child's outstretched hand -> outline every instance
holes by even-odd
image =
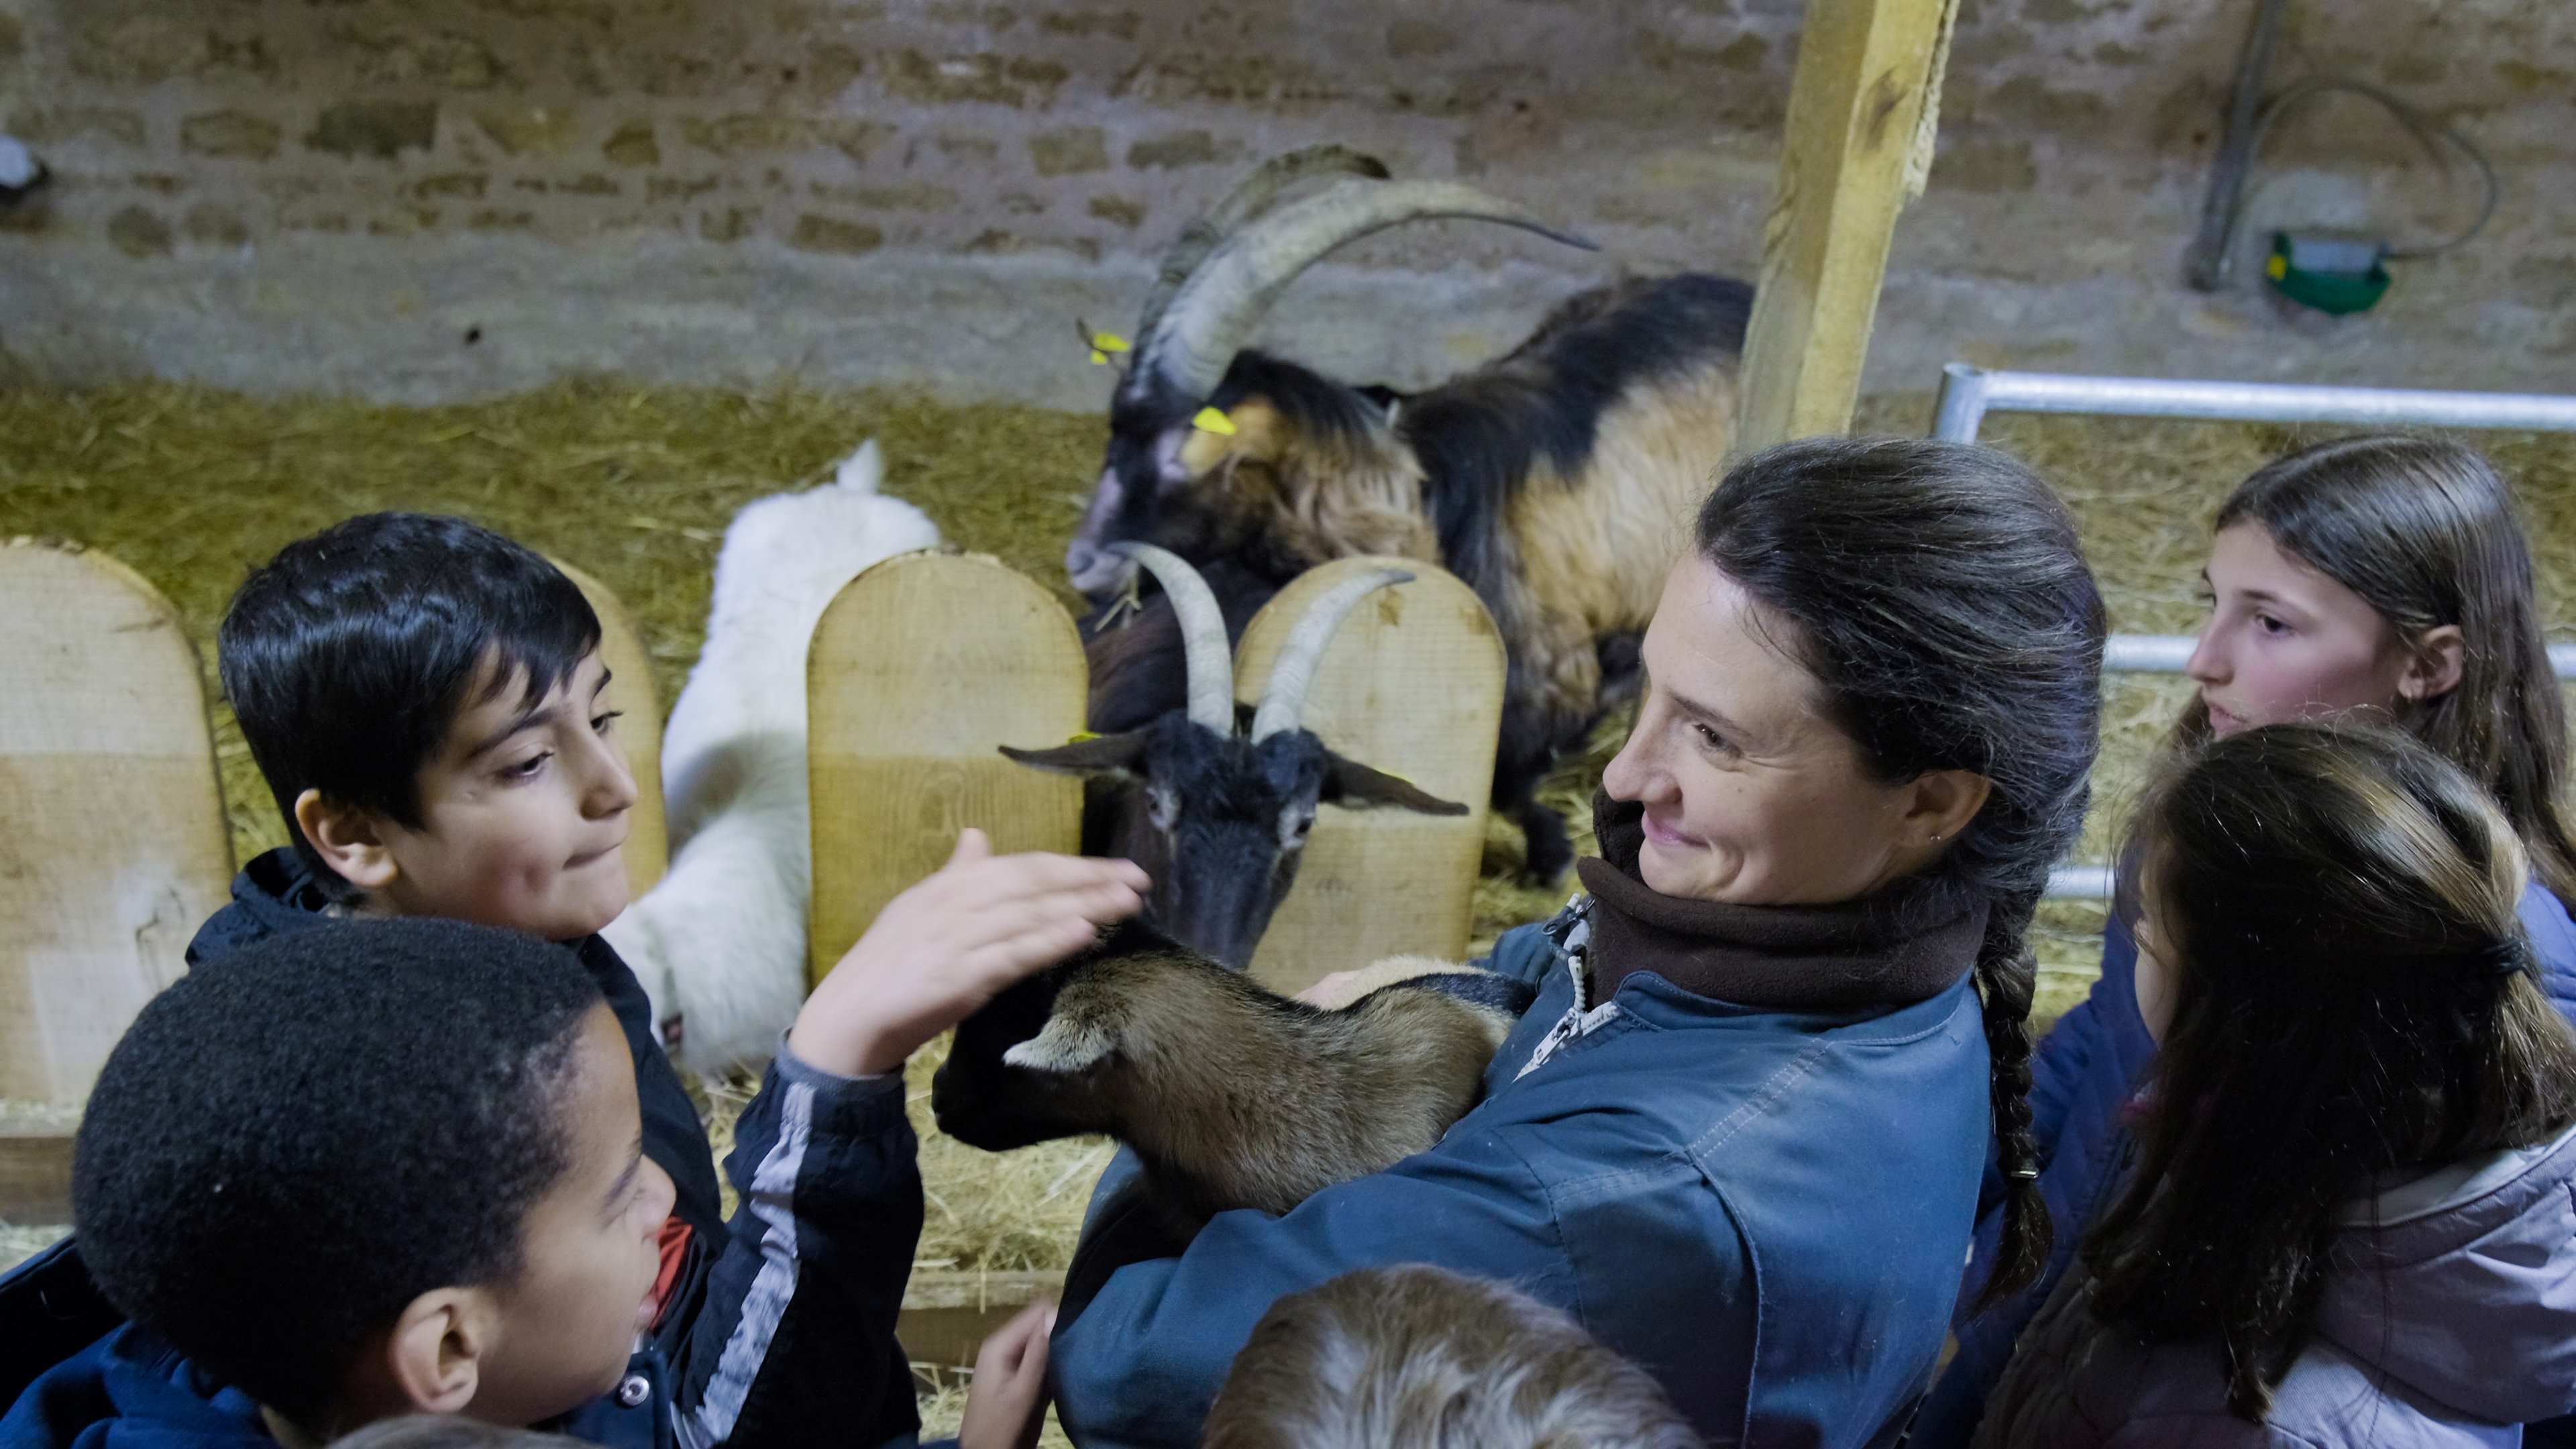
[[[959,1449],[1032,1449],[1042,1429],[1045,1404],[1044,1390],[1050,1335],[1056,1319],[1055,1305],[1039,1302],[1022,1311],[986,1340],[979,1349],[959,1434]]]
[[[995,857],[983,832],[968,828],[946,865],[892,900],[810,996],[791,1030],[787,1044],[797,1057],[823,1070],[853,1077],[897,1070],[916,1048],[976,1010],[1009,985],[1090,945],[1098,929],[1141,910],[1149,879],[1133,862],[1035,853]]]

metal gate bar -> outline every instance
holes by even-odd
[[[1986,414],[1997,411],[2195,419],[2576,432],[2576,396],[2089,376],[1990,370],[1955,362],[1944,366],[1932,436],[1954,441],[1975,441]],[[2190,636],[2114,634],[2108,641],[2104,668],[2116,672],[2180,673],[2197,642]],[[2106,863],[2076,863],[2053,870],[2046,896],[2052,899],[2108,899],[2113,872]],[[2556,644],[2548,649],[2552,668],[2561,679],[2576,678],[2576,644]]]

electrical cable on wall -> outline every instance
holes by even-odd
[[[2264,271],[2274,289],[2293,301],[2331,314],[2357,312],[2377,303],[2391,282],[2384,262],[2428,258],[2454,249],[2481,233],[2499,207],[2502,184],[2488,156],[2458,129],[2434,118],[2386,88],[2349,76],[2328,74],[2299,79],[2254,106],[2286,0],[2261,0],[2237,75],[2237,97],[2212,183],[2202,228],[2187,269],[2190,282],[2201,290],[2217,290],[2230,270],[2251,175],[2273,130],[2286,118],[2324,96],[2353,95],[2378,105],[2412,136],[2447,178],[2455,154],[2466,157],[2479,173],[2484,193],[2475,217],[2457,232],[2440,240],[2410,245],[2320,231],[2276,231]]]
[[[2263,105],[2250,136],[2249,157],[2259,159],[2261,147],[2281,118],[2322,97],[2341,94],[2358,96],[2382,107],[2418,142],[2446,176],[2451,171],[2451,151],[2467,157],[2479,172],[2484,194],[2475,216],[2463,228],[2440,240],[2403,246],[2386,240],[2287,230],[2276,232],[2264,272],[2275,289],[2293,301],[2332,314],[2364,311],[2379,300],[2391,282],[2383,262],[2434,257],[2466,243],[2486,228],[2501,200],[2501,183],[2488,157],[2458,129],[2434,120],[2387,89],[2345,76],[2311,76],[2284,89]],[[2244,204],[2242,189],[2229,199],[2220,243],[2232,252]]]
[[[2501,201],[2501,183],[2488,156],[2455,127],[2436,121],[2392,92],[2368,82],[2332,75],[2307,78],[2290,86],[2267,102],[2256,122],[2253,144],[2257,155],[2268,132],[2281,116],[2318,96],[2341,93],[2357,94],[2382,106],[2419,142],[2447,175],[2449,168],[2442,148],[2446,144],[2468,158],[2480,173],[2485,194],[2476,217],[2463,229],[2442,241],[2414,247],[2391,246],[2385,255],[2392,260],[2427,258],[2451,250],[2477,236],[2489,222]],[[2227,231],[2232,239],[2237,219],[2232,208]]]

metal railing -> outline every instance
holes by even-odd
[[[2576,396],[2105,377],[2002,371],[1955,362],[1944,366],[1932,436],[1955,441],[1975,441],[1989,412],[2022,412],[2192,419],[2576,432]],[[2115,672],[2180,673],[2197,642],[2190,636],[2113,634],[2108,642],[2104,667]],[[2112,868],[2103,863],[2075,863],[2053,870],[2047,894],[2051,899],[2108,899]],[[2576,643],[2550,646],[2550,663],[2560,679],[2576,678]]]

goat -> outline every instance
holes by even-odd
[[[674,851],[668,874],[602,932],[642,980],[673,1056],[703,1074],[767,1055],[805,997],[811,874],[805,714],[807,648],[824,611],[848,581],[884,557],[941,546],[940,532],[915,505],[878,493],[883,457],[872,439],[841,465],[834,482],[758,500],[743,507],[729,525],[717,560],[705,644],[669,718],[662,755],[666,810]]]
[[[1332,751],[1299,723],[1308,687],[1335,632],[1366,594],[1413,577],[1393,568],[1346,581],[1314,602],[1281,649],[1262,700],[1246,721],[1234,700],[1228,629],[1222,608],[1198,572],[1158,548],[1119,544],[1163,585],[1184,665],[1185,704],[1117,731],[1045,749],[1002,748],[1006,757],[1034,767],[1087,776],[1083,849],[1090,854],[1126,857],[1145,867],[1154,882],[1146,908],[1156,926],[1228,966],[1243,968],[1294,880],[1319,803],[1358,808],[1386,804],[1434,815],[1463,815],[1468,809]]]
[[[1137,1149],[1158,1202],[1184,1221],[1242,1206],[1282,1214],[1319,1189],[1379,1170],[1430,1147],[1480,1098],[1484,1069],[1535,993],[1520,981],[1466,968],[1408,979],[1334,1011],[1290,1000],[1140,924],[1129,921],[1065,964],[1011,986],[958,1027],[948,1058],[934,1075],[931,1102],[939,1129],[973,1146],[997,1152],[1064,1137],[1105,1131]]]
[[[1295,154],[1259,170],[1173,248],[1112,401],[1107,458],[1065,563],[1076,589],[1102,601],[1137,583],[1111,543],[1143,540],[1210,569],[1220,563],[1277,582],[1332,558],[1377,552],[1440,562],[1478,592],[1505,640],[1509,668],[1493,803],[1523,828],[1530,874],[1552,881],[1572,859],[1562,819],[1534,796],[1547,770],[1638,683],[1637,642],[1687,536],[1689,519],[1734,439],[1738,364],[1753,291],[1741,281],[1699,274],[1617,282],[1568,299],[1516,350],[1489,366],[1418,395],[1346,384],[1243,345],[1280,291],[1306,267],[1345,242],[1411,219],[1449,215],[1495,221],[1588,247],[1508,204],[1457,183],[1387,182]],[[1293,184],[1338,171],[1326,187],[1282,202]],[[1228,222],[1235,228],[1211,245],[1207,233]]]

